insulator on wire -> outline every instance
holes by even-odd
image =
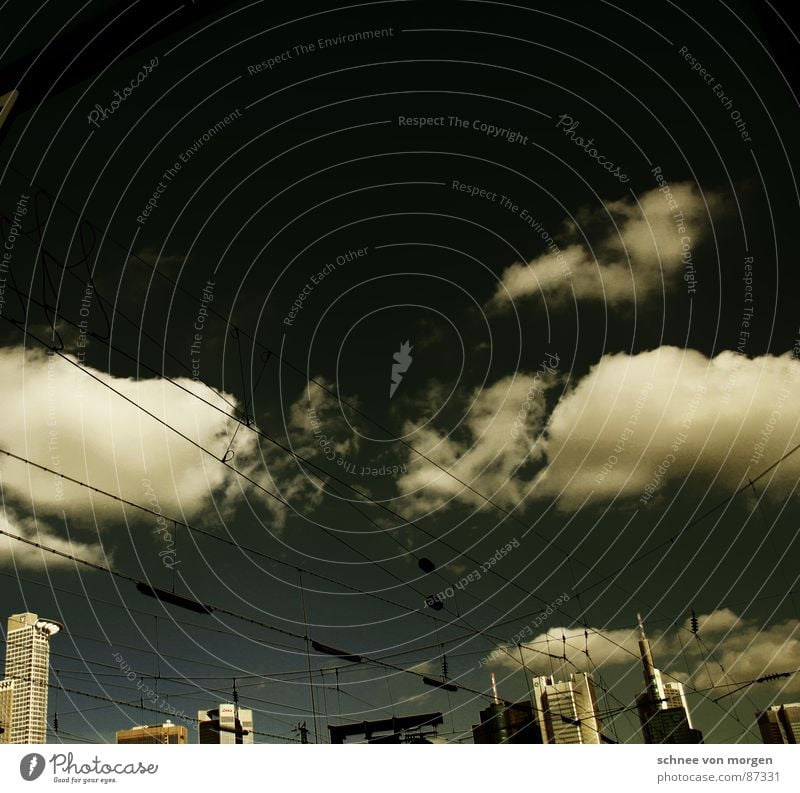
[[[697,635],[699,630],[699,621],[694,610],[692,608],[691,615],[691,632],[695,635]]]

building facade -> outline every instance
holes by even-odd
[[[234,704],[224,703],[213,709],[198,711],[198,738],[200,744],[253,744],[253,721],[252,710],[237,708]]]
[[[555,682],[552,676],[540,676],[533,679],[532,697],[534,710],[541,732],[543,742],[554,744],[597,744],[602,743],[601,722],[597,712],[597,705],[592,676],[586,673],[570,674],[569,680]]]
[[[518,703],[492,703],[486,708],[480,711],[480,724],[472,726],[474,744],[518,744],[542,743],[541,731],[534,715],[531,703],[527,702]]]
[[[116,744],[138,744],[175,745],[188,744],[188,729],[184,726],[176,725],[167,719],[166,723],[155,725],[143,725],[121,730],[116,732]]]
[[[11,715],[12,711],[14,680],[0,680],[0,744],[5,744],[10,743],[11,731]]]
[[[789,704],[774,705],[763,711],[756,713],[758,727],[761,733],[763,744],[800,744],[800,703],[791,703]]]
[[[19,744],[42,744],[46,742],[46,725],[48,698],[50,637],[62,629],[60,625],[52,620],[42,619],[32,613],[13,614],[8,618],[4,689],[0,689],[0,713],[7,721],[2,737],[6,743]]]

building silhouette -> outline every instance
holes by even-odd
[[[200,744],[253,744],[253,721],[252,710],[239,708],[233,704],[225,703],[213,709],[198,711],[198,738]]]
[[[603,740],[592,676],[586,673],[570,674],[569,680],[555,682],[552,676],[541,676],[534,678],[532,694],[533,709],[541,734],[543,743],[556,744],[600,744]]]
[[[369,744],[430,744],[437,735],[436,727],[444,723],[441,712],[387,718],[383,719],[336,725],[329,725],[330,744],[344,744],[349,736],[363,736],[365,742]],[[307,743],[304,733],[307,733],[304,722],[301,728],[301,742]]]
[[[124,729],[116,732],[116,744],[134,744],[179,745],[188,743],[188,731],[185,726],[175,725],[168,719],[164,724],[135,726],[131,728]]]
[[[46,740],[46,724],[48,697],[50,637],[61,629],[61,625],[51,620],[39,618],[37,614],[26,612],[9,616],[7,627],[7,640],[5,664],[5,678],[0,685],[0,726],[4,730],[0,737],[0,742],[13,744],[44,744]]]
[[[649,641],[646,636],[640,615],[638,616],[639,638],[638,642],[643,668],[645,690],[637,699],[637,705],[644,741],[648,744],[694,744],[703,742],[702,732],[694,729],[682,684],[675,682],[664,683],[661,673],[655,666]]]
[[[765,710],[756,713],[757,722],[764,744],[800,744],[800,703],[791,703],[789,704],[773,705]]]
[[[499,702],[491,704],[486,708],[480,711],[480,724],[472,726],[473,740],[474,744],[521,744],[542,743],[542,736],[530,702],[521,702],[515,703]]]

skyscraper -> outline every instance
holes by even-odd
[[[188,744],[188,729],[184,726],[176,725],[168,720],[164,724],[138,726],[118,731],[116,737],[116,744],[148,744],[165,745]]]
[[[49,638],[61,629],[61,625],[51,620],[41,619],[34,613],[13,614],[8,618],[4,689],[0,689],[0,714],[7,710],[10,699],[10,726],[5,726],[6,732],[1,736],[7,743],[18,744],[45,743],[48,694],[49,662]]]
[[[252,710],[237,708],[234,704],[224,703],[213,709],[198,711],[198,723],[199,744],[253,744],[253,721]]]
[[[500,700],[494,672],[491,676],[493,701],[488,707],[480,711],[480,724],[472,726],[474,744],[543,743],[538,721],[534,715],[531,702],[508,703]]]
[[[532,710],[531,702],[520,702],[518,703],[492,703],[486,708],[480,711],[480,724],[472,726],[474,744],[518,744],[543,743],[540,731]]]
[[[791,703],[789,704],[773,705],[767,709],[756,713],[757,720],[763,743],[768,744],[800,744],[800,703]]]
[[[664,743],[671,744],[683,744],[702,743],[702,732],[693,728],[684,690],[682,684],[677,682],[664,683],[660,671],[655,667],[649,641],[645,634],[641,617],[637,614],[639,626],[639,638],[638,642],[643,668],[645,690],[636,700],[645,743],[650,744]]]
[[[0,680],[0,744],[5,744],[10,743],[11,731],[11,712],[13,700],[13,696],[14,680]]]
[[[551,676],[541,676],[534,678],[532,696],[534,709],[541,731],[543,743],[571,744],[598,744],[602,742],[601,723],[598,715],[592,675],[586,673],[570,674],[570,680],[555,682]]]

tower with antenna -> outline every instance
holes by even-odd
[[[490,678],[491,682],[492,702],[484,709],[480,711],[480,724],[472,726],[473,742],[477,744],[495,744],[500,743],[519,744],[542,743],[541,732],[536,721],[530,701],[513,703],[500,700],[495,674],[491,673]]]
[[[664,682],[660,670],[655,667],[650,643],[646,635],[641,615],[637,613],[637,619],[639,635],[638,642],[645,686],[643,693],[637,699],[637,706],[645,744],[688,744],[703,743],[702,733],[693,726],[683,686],[680,682]]]

